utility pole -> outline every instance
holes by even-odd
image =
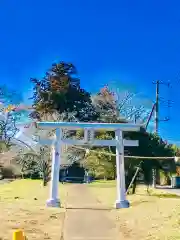
[[[159,124],[159,86],[160,82],[158,79],[156,82],[156,96],[155,111],[155,131],[157,135],[158,133],[158,132],[159,128],[158,130]]]
[[[170,83],[168,81],[167,83],[159,80],[156,81],[155,81],[152,83],[156,85],[156,98],[155,103],[153,108],[154,108],[153,110],[155,114],[155,133],[158,134],[159,130],[159,123],[160,121],[162,122],[166,122],[170,120],[170,116],[165,117],[165,118],[160,120],[160,119],[159,114],[159,106],[161,102],[161,104],[167,102],[168,111],[171,106],[172,101],[170,100],[166,101],[162,99],[164,98],[160,98],[160,84],[165,85],[169,88],[170,87]],[[151,116],[152,118],[152,115]]]
[[[167,117],[162,120],[160,120],[159,115],[159,110],[160,96],[159,98],[160,90],[160,84],[163,84],[168,86],[168,88],[170,87],[170,83],[165,83],[162,81],[161,81],[158,80],[152,83],[156,85],[156,97],[155,104],[154,104],[148,120],[147,125],[148,127],[148,125],[153,113],[154,110],[155,112],[155,133],[158,134],[159,132],[159,122],[162,121],[168,121],[170,120],[170,116]],[[153,188],[156,188],[156,168],[153,168],[152,171],[152,184]],[[168,100],[168,109],[170,106],[170,102],[172,101]]]

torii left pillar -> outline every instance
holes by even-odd
[[[52,161],[51,178],[50,195],[50,199],[46,200],[48,201],[46,202],[48,207],[60,207],[61,205],[60,200],[58,197],[58,190],[59,180],[59,176],[61,157],[61,144],[62,134],[62,130],[61,128],[57,128],[56,131],[56,139],[54,145],[52,145]]]

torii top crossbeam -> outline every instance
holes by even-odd
[[[133,124],[129,123],[92,123],[86,122],[88,123],[70,122],[37,122],[37,126],[44,129],[47,128],[64,128],[72,130],[77,129],[87,128],[100,129],[105,129],[108,131],[114,131],[118,129],[118,130],[125,131],[139,131],[142,126],[142,125]]]

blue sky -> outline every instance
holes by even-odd
[[[180,66],[179,62],[180,48],[180,16],[179,12],[180,6],[180,1],[131,0],[127,1],[113,0],[109,1],[95,0],[88,1],[79,0],[73,1],[53,0],[49,1],[45,0],[2,0],[0,3],[0,21],[1,25],[0,50],[0,84],[5,84],[23,93],[24,100],[30,94],[31,88],[29,81],[29,77],[40,77],[50,67],[51,63],[58,61],[68,61],[74,63],[78,70],[82,85],[84,87],[90,91],[96,91],[104,84],[113,82],[118,87],[124,86],[128,89],[132,89],[137,92],[142,92],[145,97],[153,102],[155,95],[155,87],[151,82],[158,79],[166,81],[170,80],[172,84],[172,88],[168,94],[167,87],[161,86],[161,96],[167,99],[170,97],[174,102],[171,112],[171,120],[167,123],[160,123],[160,132],[163,137],[172,141],[180,141],[180,135],[178,127],[180,119],[178,106],[180,102],[179,92]],[[161,118],[167,115],[167,111],[165,108],[161,110]]]

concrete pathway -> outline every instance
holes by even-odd
[[[101,205],[97,200],[91,193],[87,186],[83,184],[73,184],[68,186],[68,193],[66,207],[65,221],[64,224],[63,240],[113,240],[120,239],[120,236],[117,235],[115,224],[110,218],[111,210],[106,208],[106,207]]]
[[[171,186],[167,185],[169,186],[159,186],[159,185],[155,188],[158,189],[159,189],[167,192],[173,194],[180,195],[180,189],[176,188],[171,188]]]

